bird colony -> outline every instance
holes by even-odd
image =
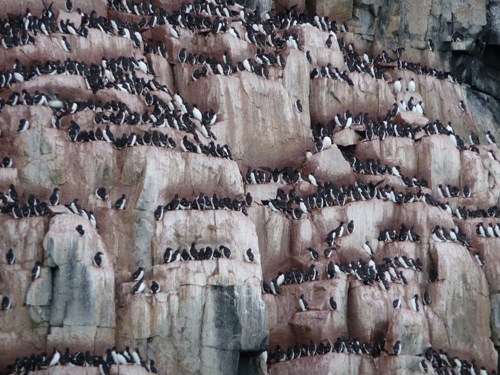
[[[467,107],[460,76],[408,59],[403,47],[389,46],[384,50],[373,49],[341,23],[324,16],[298,13],[294,8],[261,13],[232,1],[214,0],[178,4],[174,1],[61,0],[52,2],[7,1],[0,19],[0,211],[0,374],[63,373],[108,374],[112,373],[207,374],[265,373],[352,374],[496,374],[500,341],[500,154],[494,131],[481,131]],[[438,53],[431,39],[424,54]]]

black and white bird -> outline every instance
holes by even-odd
[[[354,230],[354,222],[355,221],[351,220],[348,222],[347,229],[349,234],[352,234]]]
[[[419,369],[420,369],[422,373],[428,373],[428,366],[425,359],[422,359],[419,363]]]
[[[67,40],[65,36],[62,36],[61,43],[61,45],[64,51],[67,52],[72,52],[72,50],[71,46]]]
[[[34,280],[40,277],[41,273],[41,263],[40,261],[36,261],[35,266],[32,270],[31,272],[32,278],[32,280]]]
[[[303,312],[309,310],[309,306],[306,300],[305,299],[303,294],[302,294],[299,299],[299,305],[300,307]]]
[[[132,293],[135,294],[139,294],[143,292],[146,286],[142,279],[136,283],[132,289]]]
[[[490,145],[494,145],[497,149],[498,147],[498,143],[497,145],[496,140],[494,136],[491,132],[492,131],[488,131],[486,134],[486,137],[487,141]]]
[[[126,205],[126,195],[124,194],[122,194],[121,198],[118,199],[115,203],[115,209],[120,210],[124,210]]]
[[[163,219],[164,215],[164,213],[165,209],[163,205],[158,205],[157,209],[154,212],[154,214],[155,220],[159,221]]]
[[[423,301],[423,305],[430,305],[432,300],[431,299],[430,295],[428,291],[427,286],[424,291],[424,294],[422,299]]]
[[[4,168],[12,168],[13,164],[13,159],[11,157],[7,156],[5,156],[2,160],[2,161],[0,166]]]
[[[102,257],[103,253],[101,252],[97,252],[94,257],[94,264],[98,267],[100,268],[102,265]]]
[[[52,367],[57,365],[58,364],[59,364],[60,359],[61,355],[60,354],[55,347],[53,350],[53,353],[48,364],[48,367]]]
[[[314,260],[318,260],[319,256],[319,254],[317,250],[311,247],[309,247],[308,250],[313,261]]]
[[[7,296],[3,296],[1,304],[1,310],[8,310],[12,307],[12,303],[11,298]]]
[[[80,235],[81,236],[83,236],[85,234],[85,230],[84,230],[82,225],[79,225],[75,228],[76,230]]]
[[[400,299],[397,299],[393,301],[393,308],[396,309],[400,309],[402,304]]]
[[[96,189],[95,194],[97,199],[100,200],[106,200],[108,196],[105,188],[104,187],[100,187]]]
[[[410,301],[410,305],[412,309],[413,310],[417,312],[419,311],[419,305],[418,298],[419,298],[418,294],[415,294]]]
[[[131,279],[133,280],[131,281],[139,281],[143,280],[144,276],[144,269],[143,267],[139,267],[132,275]]]
[[[74,7],[72,0],[66,0],[65,7],[66,5],[66,9],[68,12],[72,12],[72,11]]]
[[[303,107],[301,102],[300,99],[297,99],[295,103],[295,107],[296,109],[299,113],[303,112]]]
[[[370,257],[374,255],[374,253],[372,249],[369,244],[369,241],[366,241],[362,246],[363,250],[369,255],[370,255]]]
[[[153,294],[158,294],[156,293],[160,292],[160,286],[157,282],[153,280],[150,289],[150,293]]]
[[[15,264],[16,258],[16,257],[11,247],[6,254],[6,263],[10,265]]]
[[[400,340],[398,340],[394,343],[393,348],[393,354],[395,355],[399,355],[401,352],[402,345]]]
[[[58,188],[54,188],[52,193],[49,199],[50,204],[53,206],[58,205],[59,203],[59,190]]]
[[[337,310],[337,304],[333,297],[330,297],[329,301],[329,305],[330,309],[335,310]]]
[[[21,119],[19,123],[18,132],[19,133],[25,132],[25,131],[29,130],[30,124],[30,122],[29,121],[25,119]]]
[[[244,254],[245,261],[249,262],[253,262],[254,260],[254,256],[251,248],[250,248],[246,250]]]

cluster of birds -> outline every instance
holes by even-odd
[[[481,237],[495,238],[500,238],[500,223],[489,223],[487,227],[482,223],[478,223],[476,226],[476,233]]]
[[[473,358],[471,361],[460,359],[458,356],[452,357],[446,352],[441,349],[437,350],[429,346],[422,355],[431,365],[432,367],[438,375],[458,374],[471,375],[487,375],[488,373],[485,367],[479,367]],[[498,373],[494,370],[489,373],[495,375]],[[421,372],[427,373],[427,371],[423,371]]]
[[[123,133],[120,137],[115,137],[110,129],[108,124],[104,130],[98,127],[95,131],[80,130],[79,124],[71,120],[71,125],[68,130],[68,135],[73,142],[79,142],[102,141],[113,144],[114,147],[119,150],[130,147],[142,145],[173,149],[177,149],[177,144],[173,138],[162,132],[155,130],[151,132],[145,130],[142,135],[134,132],[128,133]],[[203,154],[207,156],[232,159],[232,154],[227,144],[221,145],[212,141],[207,144],[203,144],[196,133],[194,133],[194,139],[197,143],[189,141],[188,136],[184,136],[179,143],[179,147],[181,151]]]
[[[179,248],[175,251],[172,247],[167,247],[163,255],[163,259],[164,263],[170,263],[178,261],[208,260],[224,258],[231,259],[231,251],[226,245],[214,246],[208,246],[197,248],[195,243],[193,242],[189,249],[185,248]],[[244,259],[248,262],[253,262],[255,258],[251,248],[249,248],[244,253]]]
[[[379,357],[385,350],[385,337],[381,339],[374,345],[360,341],[356,338],[352,338],[338,337],[333,345],[330,340],[324,340],[317,344],[312,340],[307,344],[290,346],[285,352],[279,344],[268,354],[268,363],[281,362],[310,356],[323,355],[330,353],[340,353],[347,354],[364,355],[375,358]],[[394,345],[392,354],[396,355],[400,353],[401,349],[401,343],[398,339]]]
[[[74,367],[97,367],[100,374],[105,375],[111,374],[111,367],[114,365],[132,365],[141,366],[149,372],[153,373],[157,373],[158,371],[153,360],[146,360],[142,359],[139,349],[132,350],[127,346],[125,350],[120,352],[116,347],[108,348],[104,355],[92,355],[89,351],[83,352],[75,352],[71,353],[69,348],[67,347],[64,352],[60,352],[54,347],[53,352],[50,356],[45,352],[15,359],[15,363],[7,365],[6,374],[28,374],[32,371],[37,371],[51,368],[55,366]]]
[[[256,169],[248,168],[246,173],[242,175],[243,183],[248,184],[264,184],[269,183],[292,184],[297,183],[302,181],[306,181],[317,186],[316,179],[313,174],[304,174],[297,170],[291,167],[276,168],[274,169],[263,166]]]
[[[196,198],[191,201],[186,198],[180,198],[177,193],[171,201],[164,205],[159,205],[154,212],[155,220],[162,220],[166,211],[185,210],[232,210],[241,212],[246,215],[248,215],[246,207],[251,206],[253,199],[250,193],[246,193],[245,200],[240,200],[227,197],[219,198],[215,192],[211,197],[201,192]]]
[[[134,294],[140,294],[144,292],[146,288],[146,284],[144,281],[145,271],[143,267],[139,267],[136,271],[132,273],[131,277],[131,281],[136,282],[132,288],[131,293]],[[149,291],[152,295],[156,294],[160,292],[160,286],[157,282],[153,280],[151,285]],[[98,252],[94,258],[94,260],[99,267],[101,267],[101,260],[102,262],[101,255],[103,254]]]
[[[403,175],[399,166],[388,166],[381,162],[379,159],[375,160],[371,158],[364,160],[358,159],[354,154],[343,154],[346,159],[355,173],[376,175],[387,174],[401,178],[402,182],[408,187],[413,187],[424,188],[429,187],[428,181],[423,178],[418,179],[415,177],[411,178]]]
[[[329,260],[325,270],[326,279],[334,279],[341,273],[348,277],[353,277],[360,281],[365,285],[375,285],[377,282],[382,290],[390,290],[390,282],[407,285],[407,280],[403,273],[403,269],[422,273],[423,265],[419,257],[414,259],[405,255],[392,258],[384,258],[382,263],[376,264],[372,256],[368,262],[361,259],[344,264],[337,264]],[[282,285],[299,284],[309,281],[316,281],[321,278],[320,273],[312,263],[307,269],[293,268],[285,272],[279,272],[277,276],[268,283],[263,280],[263,293],[280,294]],[[329,258],[336,249],[334,246],[324,249],[325,257]],[[318,253],[314,248],[308,248],[312,258],[318,260]]]
[[[270,53],[265,53],[262,49],[258,49],[254,59],[248,58],[238,62],[234,67],[229,53],[225,51],[221,62],[217,59],[188,53],[184,47],[179,53],[178,58],[179,62],[184,63],[188,63],[192,65],[202,65],[202,68],[194,70],[191,77],[193,81],[215,74],[227,76],[236,72],[247,71],[269,79],[269,67],[275,67],[284,68],[286,65],[286,61],[282,54],[277,55]]]
[[[401,241],[420,242],[420,236],[414,230],[414,226],[412,226],[408,229],[404,223],[400,225],[399,233],[394,229],[385,229],[381,230],[378,239],[380,241],[390,242],[395,241]]]
[[[443,226],[436,225],[432,231],[432,237],[434,241],[439,242],[456,242],[468,248],[470,244],[465,235],[465,234],[458,224],[455,227],[448,230]]]
[[[22,203],[20,202],[18,193],[13,184],[10,184],[8,191],[5,193],[0,191],[0,213],[8,214],[16,219],[32,217],[33,216],[48,216],[49,211],[47,202],[39,200],[32,194],[30,194],[26,202]]]

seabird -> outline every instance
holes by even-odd
[[[10,309],[12,305],[12,301],[11,301],[10,297],[6,296],[3,296],[1,304],[1,310],[8,310]]]
[[[486,134],[486,138],[488,143],[491,145],[493,145],[498,148],[498,143],[497,145],[496,140],[494,136],[491,132],[492,131],[488,131]]]
[[[62,36],[61,43],[61,45],[64,51],[67,52],[72,52],[72,49],[70,45],[65,36]]]
[[[402,78],[397,78],[399,79],[395,81],[393,86],[395,94],[396,93],[401,92],[402,88]]]
[[[398,340],[394,343],[393,347],[393,351],[394,355],[396,355],[400,354],[402,345],[401,346],[401,342],[402,341]]]
[[[315,260],[317,260],[319,258],[319,254],[317,250],[311,247],[309,247],[308,250],[312,259]]]
[[[107,199],[107,195],[106,190],[104,187],[99,187],[95,192],[96,198],[99,200],[105,200]]]
[[[139,267],[132,275],[132,281],[141,281],[144,277],[144,269],[143,267]]]
[[[295,103],[295,107],[298,112],[300,113],[304,110],[303,109],[300,99],[297,99]]]
[[[102,257],[103,253],[101,252],[97,252],[94,257],[94,264],[98,267],[100,268],[102,264]]]
[[[410,92],[415,92],[416,90],[416,86],[415,82],[413,78],[411,78],[411,79],[408,83],[407,91]]]
[[[393,301],[393,307],[394,309],[398,309],[401,308],[402,303],[400,299],[397,299]]]
[[[303,312],[309,310],[309,306],[306,300],[305,299],[303,294],[302,294],[299,299],[299,303],[300,307]]]
[[[41,271],[41,263],[40,261],[36,261],[35,266],[32,270],[31,272],[32,278],[32,280],[34,280],[40,277]]]
[[[146,286],[146,285],[141,279],[136,283],[132,289],[132,293],[134,294],[138,294],[143,292]]]
[[[56,365],[60,363],[59,362],[61,356],[59,352],[58,352],[56,348],[54,348],[53,351],[53,353],[48,365],[48,367],[51,367]]]
[[[329,306],[332,310],[336,310],[337,308],[337,304],[333,297],[330,297],[329,302]]]
[[[82,236],[86,233],[85,232],[82,225],[79,225],[75,228],[76,230],[80,235],[81,236]]]
[[[19,133],[20,133],[24,132],[28,130],[30,126],[30,122],[29,121],[25,119],[21,119],[19,123],[18,132]]]
[[[157,282],[153,280],[150,288],[150,292],[153,294],[157,294],[160,290],[160,286]]]
[[[125,209],[126,201],[126,195],[124,194],[122,194],[121,198],[118,199],[115,203],[115,209],[119,210],[123,210]]]
[[[412,299],[411,298],[410,305],[412,309],[413,310],[417,312],[419,311],[418,297],[420,297],[416,293]]]
[[[16,258],[16,257],[12,249],[13,248],[10,248],[7,253],[6,256],[6,260],[9,265],[15,264]]]
[[[245,261],[249,262],[253,262],[254,260],[254,256],[250,247],[244,254]]]

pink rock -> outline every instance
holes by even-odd
[[[335,373],[341,369],[343,374],[349,375],[353,375],[361,373],[369,375],[379,374],[372,358],[359,355],[351,355],[335,353],[330,353],[325,355],[308,357],[303,357],[299,359],[277,363],[270,366],[269,371],[269,375],[284,375],[294,373],[299,368],[307,369],[308,372],[318,374]]]
[[[350,86],[345,82],[324,78],[315,79],[311,81],[311,97],[315,99],[311,103],[311,122],[315,123],[319,122],[325,124],[329,122],[337,113],[343,113],[348,110],[354,113],[357,108],[363,108],[363,112],[368,112],[370,118],[384,117],[395,101],[395,98],[388,84],[384,81],[372,79],[369,74],[349,73],[349,77],[353,80],[354,86]]]
[[[339,182],[344,180],[351,174],[352,170],[349,164],[345,159],[335,143],[331,148],[316,153],[308,159],[304,166],[304,171],[307,173],[312,173],[321,181],[326,181]]]
[[[318,67],[318,69],[329,64],[342,70],[345,65],[343,55],[339,48],[338,44],[334,38],[333,41],[332,48],[328,49],[325,44],[329,35],[328,33],[320,30],[310,24],[303,24],[292,29],[298,36],[302,46],[302,51],[309,51],[312,58],[313,64],[310,65],[304,61],[305,66],[310,67],[310,71],[314,67]]]

